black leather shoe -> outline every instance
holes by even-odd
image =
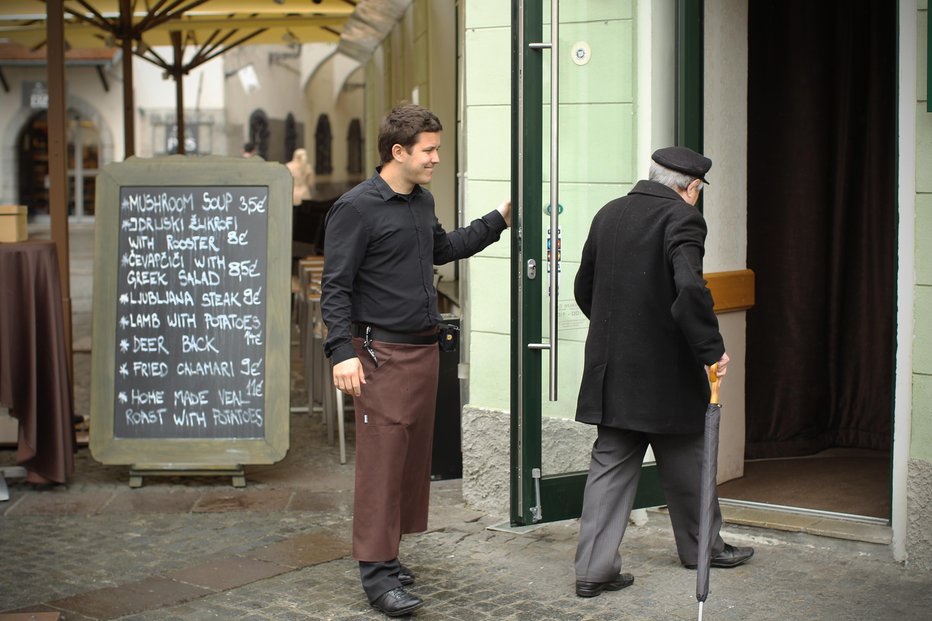
[[[596,597],[604,591],[617,591],[632,585],[634,581],[633,575],[629,573],[619,573],[613,580],[602,582],[598,582],[576,581],[576,594],[580,597]]]
[[[411,570],[402,564],[400,564],[400,569],[398,575],[399,580],[403,586],[409,586],[414,584],[416,576]]]
[[[419,598],[410,594],[402,587],[398,587],[384,593],[371,603],[371,606],[390,617],[397,617],[407,615],[421,607],[424,602]]]
[[[710,566],[716,568],[732,568],[743,564],[753,557],[755,550],[751,547],[738,547],[726,544],[723,550],[719,555],[711,559]],[[688,569],[697,569],[697,564],[683,564]]]

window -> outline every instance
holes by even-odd
[[[329,174],[333,172],[332,159],[332,134],[329,119],[326,114],[321,114],[318,120],[315,133],[315,173],[322,175]]]
[[[347,136],[347,172],[351,174],[359,174],[363,172],[363,140],[361,124],[358,118],[354,118],[350,123]]]

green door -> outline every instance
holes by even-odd
[[[596,428],[573,422],[588,323],[573,299],[573,282],[592,216],[609,200],[627,192],[642,173],[635,158],[638,129],[636,92],[638,36],[634,1],[603,2],[599,1],[519,0],[513,4],[513,181],[514,225],[512,231],[512,257],[511,524],[522,525],[573,518],[580,515],[589,451]],[[656,506],[664,503],[654,464],[645,463],[635,507]],[[674,20],[685,0],[668,0],[669,44],[684,40]],[[684,127],[678,113],[684,108],[669,100],[670,138]],[[651,67],[651,72],[668,72],[670,84],[678,83],[672,63],[669,67]]]

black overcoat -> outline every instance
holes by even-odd
[[[702,267],[707,228],[703,216],[672,189],[657,182],[640,180],[626,197],[611,200],[594,217],[573,288],[578,306],[590,320],[576,421],[650,433],[702,433],[710,392],[703,366],[717,362],[725,350]]]

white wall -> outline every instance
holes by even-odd
[[[704,188],[704,213],[709,229],[704,267],[708,273],[746,268],[747,228],[747,30],[748,9],[747,0],[718,0],[705,4],[704,136],[704,152],[714,162],[708,177],[710,184]]]
[[[185,109],[203,109],[222,108],[225,101],[223,72],[224,68],[223,55],[210,61],[193,70],[183,78],[184,104]],[[175,81],[165,75],[161,68],[147,61],[134,57],[133,69],[134,73],[134,90],[137,108],[175,108],[176,101]],[[153,49],[163,58],[170,61],[173,54],[172,47],[158,47]]]
[[[135,154],[140,157],[150,157],[166,154],[168,147],[168,135],[172,134],[177,115],[177,83],[159,67],[135,56],[133,67],[135,126]],[[222,55],[195,69],[182,78],[183,111],[187,134],[193,132],[197,123],[203,123],[198,132],[197,153],[226,154],[228,147],[223,129],[225,125],[223,61]],[[153,48],[163,58],[171,62],[174,51],[169,47]]]
[[[744,269],[746,265],[747,233],[747,11],[747,0],[719,0],[705,3],[704,67],[704,153],[714,161],[709,175],[710,185],[705,186],[703,203],[708,229],[704,267],[706,273]],[[745,389],[746,312],[719,315],[720,327],[731,361],[727,378],[722,385],[721,400],[724,405],[720,435],[719,466],[719,483],[743,476],[745,437]]]

